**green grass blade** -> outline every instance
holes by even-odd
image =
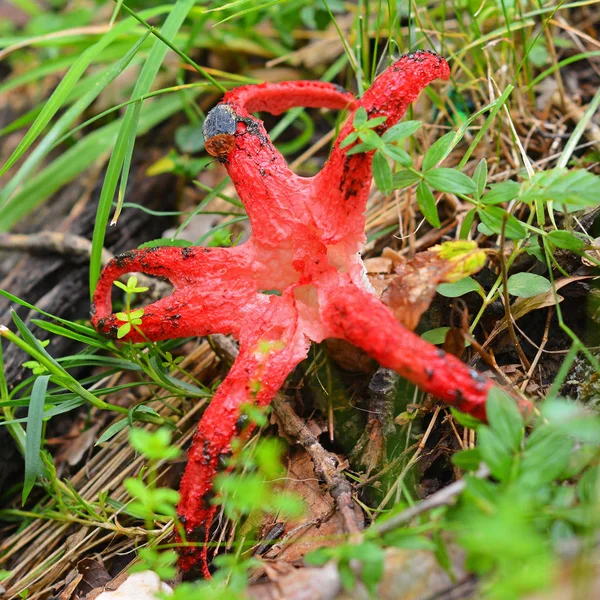
[[[22,495],[22,504],[24,505],[33,487],[38,476],[43,476],[43,463],[40,455],[43,424],[43,414],[47,388],[50,376],[39,376],[35,381],[32,390],[27,418],[27,424],[25,446],[25,471]]]
[[[130,18],[118,24],[93,45],[85,50],[73,63],[71,67],[46,103],[31,127],[0,171],[0,177],[23,155],[48,124],[53,117],[62,107],[68,95],[91,63],[104,49],[121,35],[136,25],[136,19]],[[0,208],[7,198],[4,197],[0,204]],[[158,7],[160,12],[164,12],[164,7]],[[151,11],[155,14],[158,9]]]
[[[101,256],[110,212],[120,174],[126,161],[127,151],[130,146],[129,140],[131,136],[135,137],[137,126],[135,105],[129,106],[123,119],[108,166],[98,205],[94,230],[90,263],[90,296],[92,296],[100,273],[101,265]],[[132,96],[136,97],[148,93],[167,52],[168,48],[161,40],[156,40],[135,85]],[[162,36],[168,40],[173,39],[194,4],[194,0],[180,0],[173,7],[162,28]]]
[[[12,178],[10,182],[4,189],[0,195],[0,207],[11,196],[18,187],[30,174],[50,150],[56,142],[84,110],[86,110],[105,88],[119,75],[125,70],[149,35],[147,31],[134,45],[124,57],[112,66],[105,70],[102,76],[91,89],[72,105],[58,120]],[[30,131],[35,128],[35,122]]]
[[[23,217],[45,201],[63,186],[71,181],[108,153],[117,136],[122,120],[118,120],[86,136],[59,157],[45,169],[26,183],[21,188],[12,198],[10,202],[0,213],[0,231],[6,231]],[[138,135],[144,133],[179,110],[181,105],[181,99],[174,96],[161,99],[143,108],[137,131]]]
[[[111,226],[116,224],[120,215],[125,196],[127,183],[129,175],[135,140],[135,136],[131,135],[126,141],[124,158],[119,189],[117,199],[117,205],[111,222]],[[142,102],[138,102],[133,105],[133,122],[136,123],[139,121],[139,116],[142,106]]]

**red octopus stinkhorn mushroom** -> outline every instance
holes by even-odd
[[[104,269],[95,291],[92,321],[97,330],[114,338],[119,324],[111,306],[111,284],[123,274],[136,271],[167,278],[174,286],[173,294],[146,307],[140,327],[143,336],[134,328],[123,338],[135,342],[222,333],[233,335],[240,343],[240,354],[202,417],[189,452],[188,463],[181,484],[181,498],[178,509],[188,539],[206,542],[216,506],[211,502],[214,477],[230,452],[233,438],[241,433],[240,406],[246,403],[267,405],[296,365],[306,357],[311,341],[319,342],[327,338],[341,338],[361,348],[384,366],[392,369],[421,388],[465,412],[484,420],[486,395],[493,383],[455,358],[428,343],[398,323],[389,309],[376,298],[367,280],[359,252],[364,243],[365,209],[372,177],[371,167],[372,151],[348,156],[340,144],[353,130],[352,118],[345,124],[323,169],[311,179],[294,174],[271,142],[262,122],[250,114],[258,110],[278,114],[295,106],[356,110],[362,106],[370,117],[387,117],[377,130],[380,134],[398,122],[423,88],[437,78],[448,79],[450,70],[445,60],[432,52],[419,51],[403,56],[378,77],[359,101],[335,84],[302,81],[244,86],[229,92],[207,116],[204,127],[206,149],[224,164],[247,211],[253,232],[247,242],[234,248],[162,247],[130,251],[112,259]],[[184,571],[199,566],[209,578],[206,543],[202,548],[182,547],[179,564]],[[276,289],[280,295],[262,293]]]

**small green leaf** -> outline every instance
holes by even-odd
[[[466,175],[454,169],[446,168],[436,168],[428,171],[424,174],[425,180],[430,186],[439,191],[458,194],[475,194],[477,190],[475,183]]]
[[[573,445],[573,441],[562,435],[551,426],[542,425],[535,430],[526,441],[524,454],[521,464],[521,481],[528,486],[534,486],[554,481],[568,466]]]
[[[459,239],[467,239],[470,233],[474,220],[476,213],[476,209],[470,209],[466,214],[461,224],[459,235]]]
[[[436,291],[443,296],[452,298],[459,297],[467,293],[474,291],[480,293],[484,292],[479,283],[475,281],[472,277],[466,277],[458,281],[451,283],[442,283],[437,286]]]
[[[376,132],[367,129],[367,130],[360,131],[358,135],[361,141],[369,145],[371,149],[380,149],[384,147],[384,142]]]
[[[401,149],[395,146],[387,144],[382,148],[383,153],[391,159],[404,167],[408,167],[412,166],[412,159],[408,153]]]
[[[445,341],[446,335],[450,328],[451,327],[439,327],[423,332],[420,337],[432,344],[437,345],[443,344]]]
[[[346,153],[347,156],[349,156],[360,153],[368,152],[373,150],[376,149],[372,147],[371,144],[363,143],[359,143],[354,146],[349,150]]]
[[[127,335],[131,330],[131,324],[128,322],[120,326],[117,331],[117,338],[120,339]]]
[[[521,200],[528,203],[536,201],[547,202],[552,201],[558,204],[564,204],[569,211],[577,210],[592,206],[598,206],[598,198],[600,198],[600,177],[584,169],[574,169],[557,168],[536,173],[531,179],[523,185]]]
[[[419,174],[412,171],[407,170],[403,170],[393,175],[393,189],[403,189],[417,182],[420,178]]]
[[[471,415],[464,413],[459,411],[453,407],[450,407],[450,411],[453,416],[461,426],[472,429],[478,429],[479,426],[482,425],[482,422]]]
[[[393,191],[392,182],[392,172],[387,159],[383,153],[377,150],[373,157],[372,169],[375,182],[380,191],[385,195],[389,195]]]
[[[487,182],[488,172],[486,159],[482,158],[478,164],[473,175],[473,180],[475,183],[477,190],[476,195],[479,199],[483,195]]]
[[[508,291],[511,295],[523,298],[530,298],[537,295],[547,293],[551,288],[551,283],[545,277],[530,273],[518,273],[508,277]]]
[[[385,132],[382,137],[385,142],[395,142],[406,138],[415,133],[421,126],[421,121],[406,121],[398,124],[392,127]]]
[[[490,191],[485,194],[481,199],[484,204],[492,205],[511,201],[517,197],[521,187],[519,183],[512,181],[506,181],[498,184],[492,184],[490,187]]]
[[[353,118],[353,124],[356,130],[367,122],[368,116],[365,108],[361,106],[357,110]]]
[[[128,292],[128,288],[127,285],[117,280],[116,280],[113,282],[115,286],[126,292]]]
[[[523,226],[513,215],[508,213],[503,209],[497,206],[488,206],[484,209],[478,209],[477,213],[482,223],[492,232],[499,235],[501,234],[505,219],[506,219],[505,234],[508,239],[522,239],[526,237],[527,231]]]
[[[501,481],[506,481],[509,477],[512,469],[513,455],[498,433],[488,427],[482,426],[478,428],[478,445],[483,459],[490,469],[492,475]]]
[[[466,471],[476,471],[482,461],[481,453],[478,448],[470,448],[453,454],[451,459],[453,464],[459,468]]]
[[[417,200],[420,210],[427,221],[434,227],[439,228],[441,225],[438,214],[434,196],[429,187],[422,180],[417,187]]]
[[[577,251],[581,251],[586,242],[576,235],[567,231],[555,230],[548,233],[546,239],[552,243],[556,247],[569,250]]]
[[[344,138],[340,144],[340,148],[344,148],[350,145],[358,139],[358,132],[354,131],[353,131]]]
[[[382,116],[380,117],[376,117],[368,120],[364,125],[364,127],[371,129],[377,127],[382,124],[387,120],[387,116]]]
[[[455,132],[449,132],[442,137],[433,144],[426,153],[423,160],[422,169],[425,172],[437,166],[447,155],[454,140],[455,136]]]
[[[491,428],[506,445],[511,452],[515,452],[519,450],[524,434],[524,425],[522,416],[517,407],[515,401],[506,395],[503,391],[496,387],[492,387],[489,391],[486,404],[486,415]]]
[[[129,420],[125,418],[114,423],[107,428],[101,435],[96,442],[94,446],[98,446],[103,443],[108,441],[123,429],[129,426]]]

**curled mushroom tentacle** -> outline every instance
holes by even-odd
[[[145,307],[140,326],[132,329],[121,339],[135,342],[152,341],[217,333],[239,333],[244,314],[252,311],[252,307],[264,300],[257,296],[257,282],[252,275],[252,247],[227,248],[177,247],[170,246],[136,250],[116,256],[104,268],[94,293],[92,324],[108,337],[116,338],[118,328],[122,323],[112,311],[111,291],[113,282],[124,274],[138,272],[168,279],[175,286],[172,294]],[[232,310],[232,305],[237,305],[239,310]]]

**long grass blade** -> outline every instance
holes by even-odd
[[[22,186],[0,214],[0,231],[6,231],[22,218],[48,199],[53,194],[108,153],[117,136],[122,120],[118,120],[86,136],[65,152],[46,168]],[[143,107],[137,130],[138,135],[144,133],[179,110],[181,105],[181,99],[174,96],[163,98],[149,105]]]
[[[136,55],[142,45],[149,35],[147,31],[122,59],[104,71],[103,75],[92,88],[70,107],[58,120],[24,163],[5,188],[0,195],[0,206],[11,196],[21,183],[25,180],[51,149],[55,143],[84,110],[96,99],[106,86],[125,70]]]
[[[0,177],[22,156],[41,133],[64,103],[69,94],[93,60],[97,57],[99,53],[120,36],[136,25],[136,20],[132,18],[120,23],[103,36],[100,40],[83,52],[73,63],[71,67],[47,102],[29,130],[0,171]],[[151,10],[152,14],[159,14],[165,11],[164,6]],[[4,196],[0,202],[0,207],[8,199]]]
[[[128,148],[133,149],[129,142],[131,136],[135,137],[138,123],[135,117],[139,114],[133,105],[128,107],[119,130],[116,142],[109,163],[98,206],[94,230],[90,263],[90,296],[92,296],[100,273],[101,265],[101,257],[107,225],[120,174],[127,159]],[[156,40],[146,62],[138,78],[131,97],[138,97],[148,92],[155,78],[167,52],[168,48],[161,40]],[[180,0],[173,7],[163,26],[161,35],[169,41],[173,39],[191,9],[195,4],[194,0]],[[122,181],[122,186],[126,187],[126,181]]]
[[[47,388],[50,376],[39,376],[35,381],[32,390],[27,418],[27,424],[25,446],[25,471],[22,495],[22,504],[24,505],[34,485],[37,478],[43,476],[43,463],[40,455],[43,425],[43,414]]]

